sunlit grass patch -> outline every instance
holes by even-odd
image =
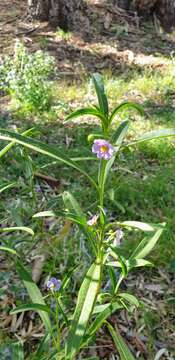
[[[70,33],[72,32],[66,31],[62,30],[64,29],[58,28],[57,29],[55,33],[55,35],[56,37],[66,41],[70,40],[72,34]]]
[[[119,101],[123,98],[129,98],[131,97],[140,102],[147,100],[151,100],[158,103],[165,103],[168,99],[169,94],[174,91],[175,87],[175,73],[174,60],[167,65],[162,65],[162,67],[138,70],[133,68],[129,71],[118,76],[114,77],[114,75],[110,76],[106,75],[106,85],[109,97],[110,97],[112,102]]]

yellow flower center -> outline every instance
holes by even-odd
[[[108,147],[106,145],[102,145],[100,148],[100,150],[103,154],[104,153],[108,151]]]

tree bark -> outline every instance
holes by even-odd
[[[81,10],[83,6],[83,0],[28,0],[28,14],[33,18],[35,18],[41,20],[45,20],[49,21],[58,26],[59,26],[66,31],[70,29],[75,25],[74,14],[75,14],[77,10]]]
[[[161,24],[167,32],[171,32],[175,26],[175,0],[114,0],[115,3],[127,10],[133,10],[137,12],[139,16],[140,15],[148,17],[154,14],[157,16]]]
[[[49,18],[50,9],[51,5],[51,1],[49,0],[28,0],[28,14],[31,18],[40,19],[41,21],[48,20]]]

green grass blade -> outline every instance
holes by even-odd
[[[34,236],[34,233],[32,229],[28,227],[20,226],[18,227],[14,227],[0,228],[0,232],[8,232],[19,231],[23,231],[28,233],[33,236]]]
[[[20,278],[23,282],[27,290],[29,296],[33,303],[41,304],[42,305],[46,306],[45,302],[40,291],[38,287],[32,279],[31,275],[28,272],[23,265],[18,259],[15,263],[16,267],[16,269]],[[38,310],[38,314],[39,314],[45,326],[47,332],[51,333],[52,332],[52,328],[48,314],[44,311],[40,310]]]
[[[110,333],[112,337],[116,347],[119,353],[121,360],[135,360],[135,359],[124,341],[119,332],[115,327],[115,329],[110,325],[112,324],[107,323],[107,326]]]
[[[18,255],[17,254],[17,253],[14,249],[4,246],[0,246],[0,251],[3,250],[1,251],[6,251],[12,254]]]
[[[36,311],[40,310],[49,313],[50,310],[46,305],[34,303],[28,303],[30,304],[26,304],[15,307],[14,309],[10,311],[10,315],[16,314],[20,312],[29,311],[33,310]]]
[[[128,110],[132,109],[138,111],[140,115],[143,115],[144,113],[142,106],[139,105],[135,103],[131,102],[125,102],[119,105],[113,110],[111,115],[110,118],[110,123],[112,122],[117,113],[124,110]]]
[[[129,259],[129,260],[134,259],[140,259],[146,257],[152,250],[155,246],[161,235],[163,231],[163,229],[158,229],[154,234],[153,236],[148,236],[146,237],[142,240],[134,251]]]
[[[102,265],[98,261],[92,264],[85,277],[79,291],[76,308],[74,313],[73,318],[66,345],[66,359],[73,359],[76,354],[79,350],[85,332],[91,315],[93,311],[98,293],[101,281],[101,273]]]
[[[16,183],[9,183],[11,184],[3,185],[0,187],[0,193],[1,193],[6,190],[16,185]]]
[[[109,113],[108,106],[108,101],[105,92],[103,80],[101,75],[97,73],[93,74],[93,80],[96,92],[98,99],[99,107],[103,115],[104,113],[105,117],[108,117],[108,111]]]
[[[10,141],[15,141],[15,142],[27,147],[38,152],[53,158],[60,162],[62,162],[71,167],[75,169],[81,173],[86,177],[87,177],[91,184],[97,188],[97,185],[95,181],[80,167],[72,160],[67,156],[59,150],[49,145],[32,138],[20,135],[14,132],[8,131],[4,129],[0,129],[0,139]]]

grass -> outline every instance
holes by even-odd
[[[67,31],[62,30],[64,29],[58,28],[55,33],[55,36],[63,40],[67,41],[69,40],[71,36],[71,32]]]

